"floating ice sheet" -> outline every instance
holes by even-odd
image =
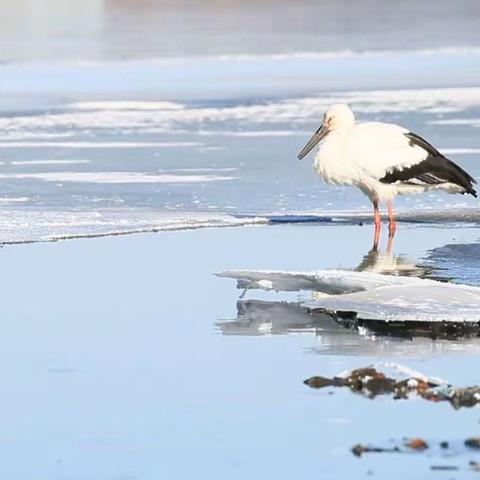
[[[236,279],[239,288],[259,289],[281,291],[299,291],[303,290],[319,292],[329,294],[343,294],[375,289],[382,286],[422,284],[423,281],[430,283],[434,281],[412,278],[342,270],[321,270],[308,272],[262,271],[239,270],[241,271],[227,271],[219,273],[218,276]]]
[[[438,282],[431,283],[425,280],[419,280],[426,284],[397,285],[379,288],[367,291],[320,299],[312,303],[312,307],[330,310],[341,313],[345,311],[355,312],[358,318],[368,320],[403,321],[432,322],[441,321],[464,322],[480,322],[480,289],[476,287],[469,287]]]
[[[453,284],[418,278],[402,277],[365,272],[357,272],[342,270],[323,270],[310,272],[252,271],[229,271],[220,273],[219,276],[236,279],[238,288],[258,288],[266,290],[287,291],[299,291],[304,290],[313,291],[325,295],[315,295],[315,299],[301,303],[312,309],[318,309],[340,315],[355,314],[357,319],[366,320],[426,322],[480,322],[480,288],[472,286]]]

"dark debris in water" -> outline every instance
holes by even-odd
[[[387,447],[378,447],[360,444],[356,444],[352,449],[352,453],[356,456],[361,457],[365,453],[400,453],[401,451],[399,447],[397,446],[389,448]]]
[[[456,409],[475,406],[480,400],[480,386],[474,386],[463,388],[454,386],[421,376],[408,376],[400,379],[392,378],[370,366],[353,370],[344,375],[331,378],[316,376],[307,379],[303,382],[312,388],[320,389],[327,387],[345,387],[354,392],[372,399],[380,395],[392,395],[394,399],[409,399],[415,395],[432,402],[448,402]],[[480,450],[480,438],[478,447]]]
[[[459,469],[459,467],[455,465],[432,465],[430,468],[435,471],[458,471]]]
[[[473,437],[465,440],[465,446],[466,446],[473,449],[480,450],[480,437]]]
[[[453,449],[448,441],[434,442],[430,443],[419,437],[414,438],[406,438],[400,441],[390,441],[387,446],[381,446],[358,443],[351,448],[351,452],[357,457],[361,457],[365,454],[376,453],[394,453],[405,454],[424,453],[430,457],[438,455],[443,459],[430,466],[431,471],[453,471],[466,470],[476,472],[480,472],[480,462],[476,460],[470,460],[467,465],[459,465],[452,462],[454,456],[465,453],[470,454],[480,450],[480,437],[474,437],[466,439],[463,443],[467,449],[466,451],[453,447]]]
[[[429,446],[426,441],[420,438],[413,438],[404,440],[401,445],[396,445],[388,447],[383,447],[359,444],[355,445],[351,450],[354,455],[359,457],[366,453],[405,453],[415,451],[422,451],[427,450]]]
[[[432,339],[454,340],[480,337],[480,322],[453,322],[449,321],[429,322],[411,321],[403,322],[359,319],[355,312],[337,312],[332,315],[337,322],[344,327],[353,330],[357,330],[360,328],[366,328],[369,334],[409,339],[417,337],[431,338]]]

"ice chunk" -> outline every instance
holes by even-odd
[[[433,322],[480,322],[480,287],[446,283],[427,279],[377,274],[369,272],[357,272],[341,270],[324,270],[308,272],[257,271],[226,271],[217,275],[236,279],[238,288],[256,288],[280,291],[296,291],[305,290],[324,293],[329,295],[316,296],[315,300],[303,302],[303,305],[315,310],[327,311],[340,316],[347,312],[362,320]]]
[[[237,279],[237,288],[247,288],[280,291],[298,291],[302,290],[320,292],[328,294],[340,294],[371,290],[378,287],[394,285],[411,285],[436,282],[414,278],[391,276],[373,273],[360,272],[341,270],[321,270],[308,272],[264,271],[223,271],[216,276]]]
[[[457,322],[480,322],[480,289],[476,287],[469,287],[432,281],[420,280],[423,284],[417,283],[410,285],[395,285],[376,288],[366,291],[343,295],[320,298],[311,303],[311,307],[324,309],[338,313],[355,311],[357,318],[365,320],[436,322],[440,321]]]

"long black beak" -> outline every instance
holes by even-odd
[[[301,160],[327,135],[329,131],[325,125],[321,125],[318,129],[313,135],[298,155],[298,159]]]

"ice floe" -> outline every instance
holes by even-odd
[[[335,315],[353,315],[360,320],[377,320],[391,322],[480,322],[480,288],[472,286],[447,283],[427,279],[378,274],[369,272],[356,272],[344,270],[323,270],[310,272],[260,271],[225,271],[218,276],[236,279],[238,288],[249,289],[256,288],[265,290],[284,291],[312,291],[316,294],[314,299],[300,302],[312,310],[329,312]]]

